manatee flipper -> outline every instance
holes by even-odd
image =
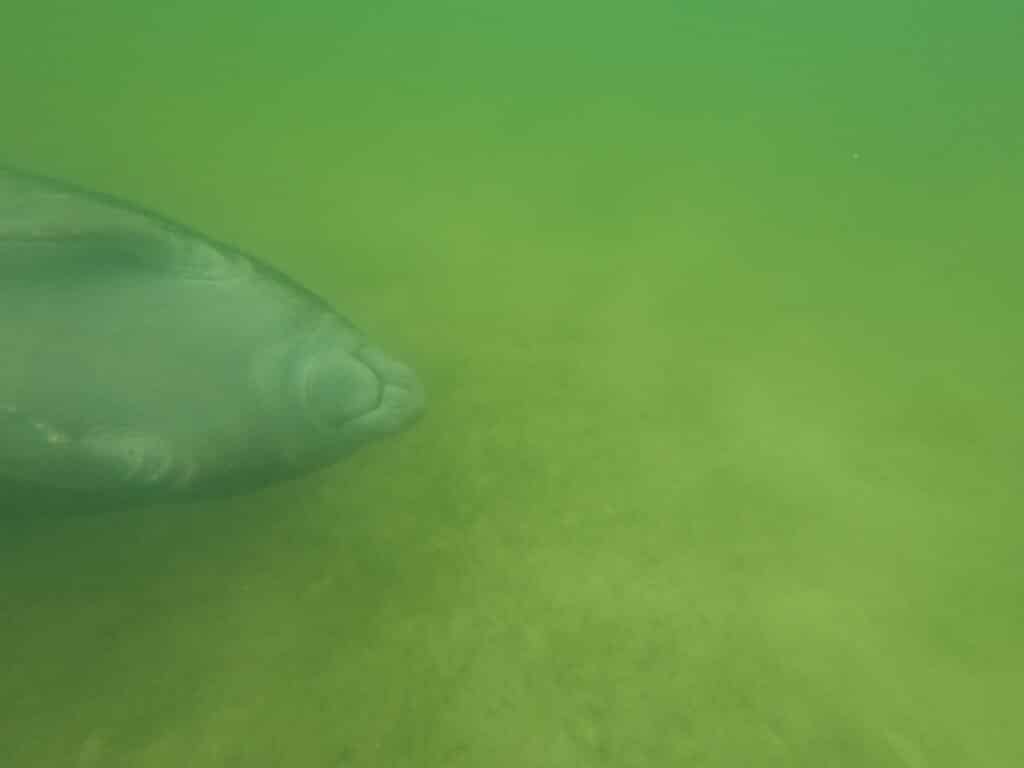
[[[119,493],[161,488],[171,489],[185,485],[190,481],[194,470],[192,462],[177,454],[167,441],[157,436],[109,430],[75,435],[46,421],[9,407],[0,407],[0,474],[24,483],[44,485],[72,490],[81,490]]]

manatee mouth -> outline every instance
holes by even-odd
[[[346,429],[357,427],[384,434],[398,432],[421,416],[425,406],[425,392],[419,378],[411,368],[391,358],[374,346],[366,345],[356,351],[355,357],[376,375],[378,396],[375,407],[352,420],[346,425]]]
[[[299,377],[301,390],[300,399],[318,427],[335,435],[345,442],[397,433],[409,425],[421,415],[425,405],[425,394],[422,384],[411,368],[395,360],[373,345],[363,344],[352,350],[340,350],[327,358],[314,358]]]

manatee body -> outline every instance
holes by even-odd
[[[367,341],[361,332],[318,297],[250,256],[159,216],[105,196],[0,167],[0,479],[32,487],[165,500],[242,492],[330,464],[370,440],[403,430],[422,412],[425,395],[415,373]]]

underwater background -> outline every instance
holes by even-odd
[[[1018,2],[639,2],[630,4],[567,2],[70,3],[12,1],[0,10],[0,160],[125,197],[242,247],[313,288],[423,376],[429,411],[413,429],[312,477],[225,502],[77,514],[0,498],[0,765],[21,768],[568,766],[994,767],[1024,765],[1020,694],[1024,684],[1022,313],[1024,161],[1024,11]]]

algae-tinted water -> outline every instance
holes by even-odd
[[[411,432],[312,478],[223,504],[116,510],[57,510],[27,498],[4,499],[0,535],[0,764],[14,766],[303,766],[1011,766],[1024,762],[1024,741],[1015,722],[1024,677],[1021,584],[1021,277],[1023,17],[1017,3],[888,3],[400,3],[349,4],[15,4],[2,11],[0,159],[125,196],[249,249],[320,292],[421,372],[430,393],[428,417]]]

